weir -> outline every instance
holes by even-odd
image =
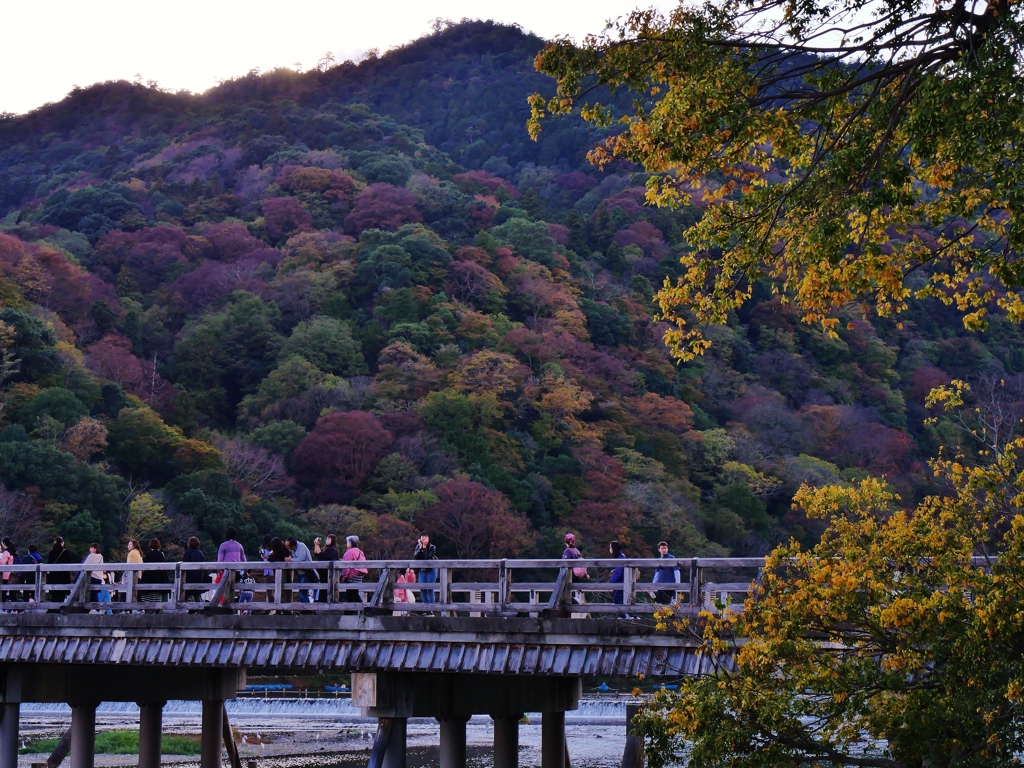
[[[71,708],[71,768],[93,768],[97,707],[104,702],[132,702],[139,708],[141,768],[159,767],[163,712],[167,700],[199,702],[202,727],[201,768],[221,768],[223,745],[235,762],[225,702],[234,700],[250,675],[352,673],[352,706],[379,723],[369,768],[404,768],[408,718],[433,717],[438,723],[442,768],[465,768],[467,720],[474,715],[489,715],[494,723],[495,767],[516,768],[520,719],[526,713],[541,713],[542,768],[563,768],[570,749],[565,737],[566,714],[579,708],[583,676],[671,678],[710,671],[694,635],[657,631],[649,617],[668,594],[679,611],[694,613],[730,593],[745,593],[751,581],[735,581],[735,573],[760,567],[762,560],[615,560],[557,561],[432,561],[437,580],[405,585],[395,580],[408,567],[423,569],[423,562],[388,561],[364,563],[380,573],[375,583],[343,584],[333,563],[298,569],[292,564],[252,564],[254,573],[273,572],[267,584],[253,583],[245,565],[214,563],[104,566],[116,574],[102,597],[83,566],[9,566],[30,576],[20,584],[0,588],[7,613],[0,615],[0,768],[16,768],[21,705],[66,704]],[[624,566],[624,583],[574,582],[570,568],[604,569]],[[671,566],[679,566],[676,582],[642,582],[634,569]],[[396,600],[396,587],[421,596],[415,604]],[[139,578],[146,571],[161,570],[163,581]],[[711,581],[708,574],[732,576],[733,581]],[[164,599],[138,599],[147,589]],[[422,599],[430,591],[436,592],[433,603]]]

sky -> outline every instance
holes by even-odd
[[[0,0],[0,18],[7,31],[0,53],[0,112],[24,113],[49,102],[59,101],[74,87],[117,79],[154,81],[167,90],[201,92],[226,79],[243,75],[256,67],[264,71],[280,66],[310,68],[328,51],[340,62],[376,47],[382,52],[428,33],[433,19],[481,18],[517,24],[546,38],[563,35],[579,38],[602,29],[605,21],[624,15],[638,7],[671,10],[677,0],[421,0],[277,0],[178,0],[172,3],[132,0]]]

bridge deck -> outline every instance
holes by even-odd
[[[252,673],[282,674],[319,671],[370,672],[446,672],[505,675],[581,675],[666,677],[697,674],[705,670],[706,660],[697,653],[697,643],[692,637],[655,631],[651,623],[610,619],[550,619],[480,617],[356,616],[275,616],[164,614],[118,616],[114,625],[106,615],[8,614],[0,616],[0,664],[81,664],[201,667],[245,667]]]

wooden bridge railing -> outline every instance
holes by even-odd
[[[764,563],[763,558],[631,559],[525,560],[343,561],[305,563],[184,563],[5,566],[2,573],[10,575],[0,586],[0,609],[10,612],[87,611],[115,614],[136,611],[171,613],[244,611],[258,613],[402,613],[411,615],[433,612],[463,615],[610,616],[652,614],[664,602],[680,603],[693,609],[711,606],[715,598],[741,603]],[[652,572],[659,568],[678,569],[679,581],[653,583]],[[369,570],[362,583],[343,580],[343,571],[354,566]],[[399,584],[398,577],[408,570],[435,580]],[[396,589],[415,595],[415,602],[396,602]],[[608,583],[613,568],[623,568],[623,583]],[[589,578],[573,577],[573,569],[587,568]],[[93,582],[96,573],[103,573],[103,583]]]

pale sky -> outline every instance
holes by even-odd
[[[289,0],[280,3],[263,0],[176,0],[167,3],[150,0],[0,0],[0,22],[6,30],[0,52],[0,112],[22,113],[64,97],[73,86],[117,79],[155,81],[163,88],[199,92],[256,68],[267,70],[300,62],[304,70],[311,69],[325,52],[331,51],[339,62],[375,47],[383,51],[427,33],[433,18],[473,18],[515,23],[546,38],[567,34],[577,38],[602,29],[606,20],[622,16],[638,7],[671,10],[676,0],[443,0]]]

